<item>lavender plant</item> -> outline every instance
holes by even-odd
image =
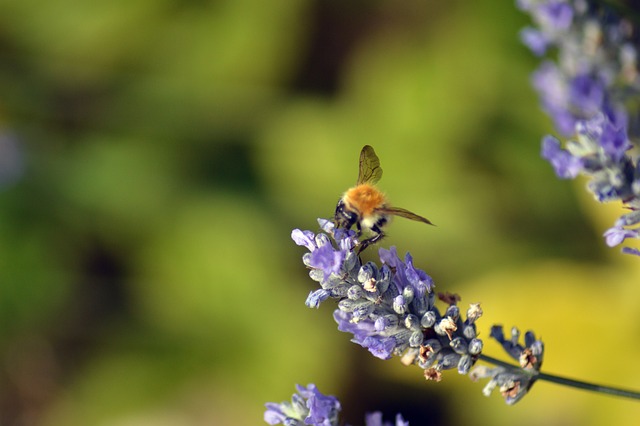
[[[307,307],[316,308],[329,298],[338,299],[338,308],[334,312],[334,318],[338,324],[338,330],[353,334],[352,341],[367,349],[372,355],[385,360],[397,356],[404,365],[416,365],[423,370],[426,380],[441,381],[443,370],[456,369],[461,374],[470,374],[471,379],[490,378],[484,393],[488,395],[497,386],[507,403],[512,405],[524,396],[536,380],[543,358],[543,343],[531,332],[526,333],[524,345],[518,344],[519,332],[514,328],[510,339],[505,339],[501,326],[494,327],[490,336],[499,341],[510,356],[519,361],[520,367],[501,365],[492,369],[486,368],[471,370],[475,363],[482,358],[483,341],[478,338],[476,323],[483,313],[479,303],[471,303],[463,316],[458,303],[461,299],[455,294],[434,292],[435,286],[431,277],[414,266],[412,257],[408,252],[402,260],[393,246],[390,250],[379,248],[380,265],[370,262],[362,264],[358,252],[359,242],[354,231],[337,228],[330,220],[318,219],[323,232],[317,233],[296,229],[291,233],[295,244],[306,247],[310,252],[303,256],[303,262],[310,270],[310,277],[320,284],[320,288],[310,293],[306,301]],[[441,311],[436,305],[437,299],[447,306]]]
[[[267,409],[264,414],[264,420],[271,425],[282,424],[288,426],[316,425],[321,426],[337,426],[342,424],[339,419],[339,413],[341,409],[340,403],[336,397],[322,394],[314,384],[309,384],[306,388],[300,385],[296,386],[298,393],[293,394],[291,402],[271,403],[266,404]],[[373,412],[365,415],[365,426],[409,426],[409,422],[405,422],[401,414],[397,414],[394,422],[383,422],[382,412]]]
[[[537,56],[546,58],[532,76],[532,84],[539,94],[543,108],[551,117],[560,136],[568,139],[563,148],[559,139],[550,135],[544,137],[542,143],[542,156],[552,164],[558,177],[567,179],[582,175],[590,177],[588,188],[599,202],[619,201],[629,212],[621,216],[604,234],[606,242],[611,247],[619,245],[627,239],[640,239],[640,165],[631,150],[636,146],[640,132],[638,116],[640,81],[638,70],[638,36],[634,22],[617,14],[613,2],[578,0],[517,0],[519,8],[530,14],[535,25],[521,31],[521,39]],[[640,250],[624,246],[623,253],[640,255]]]
[[[640,399],[640,393],[586,383],[540,372],[544,354],[544,344],[529,330],[522,340],[519,330],[514,327],[507,338],[501,325],[493,325],[490,335],[518,365],[513,365],[483,354],[483,341],[479,339],[476,324],[482,313],[479,303],[471,303],[463,316],[458,303],[462,299],[456,294],[434,292],[435,284],[430,276],[414,266],[413,257],[408,252],[402,260],[394,247],[379,250],[380,265],[370,261],[363,264],[359,255],[360,242],[355,231],[336,227],[332,221],[319,218],[320,232],[293,230],[291,236],[295,243],[310,250],[302,258],[312,280],[318,282],[320,287],[309,294],[305,303],[309,308],[316,308],[329,299],[337,299],[338,306],[333,315],[339,330],[353,334],[351,341],[367,349],[373,356],[385,360],[398,357],[403,365],[416,365],[422,369],[427,380],[440,381],[444,370],[456,369],[459,374],[467,375],[473,380],[490,379],[482,392],[488,397],[497,387],[507,404],[515,404],[527,393],[538,379],[574,387],[632,398]],[[474,365],[481,360],[494,366]],[[446,306],[442,310],[435,305],[438,300]]]

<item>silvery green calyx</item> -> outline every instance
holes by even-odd
[[[584,0],[518,0],[517,5],[532,17],[534,26],[524,29],[521,34],[522,41],[538,56],[547,56],[532,76],[532,83],[540,96],[543,109],[550,115],[560,136],[570,139],[563,144],[555,136],[544,136],[542,146],[542,156],[550,162],[559,178],[573,178],[580,174],[590,177],[588,188],[599,202],[620,201],[630,212],[620,217],[604,235],[608,246],[615,246],[627,239],[639,239],[640,207],[640,168],[637,157],[631,155],[631,150],[637,143],[640,132],[639,109],[640,80],[637,61],[639,40],[635,22],[627,19],[605,2]],[[626,247],[624,253],[640,254],[639,250]]]

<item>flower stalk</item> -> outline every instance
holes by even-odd
[[[542,372],[532,373],[530,374],[535,375],[536,379],[553,383],[573,388],[580,389],[605,394],[635,399],[640,399],[640,392],[596,384],[555,375]],[[507,368],[517,369],[519,367],[484,354],[480,354],[479,360],[495,365]]]

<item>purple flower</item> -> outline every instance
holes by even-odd
[[[574,13],[571,5],[562,0],[553,0],[546,2],[541,2],[536,12],[535,12],[542,25],[547,28],[562,31],[567,30],[570,26],[572,22]]]
[[[389,250],[382,248],[379,249],[379,256],[382,263],[388,265],[392,268],[396,268],[403,263],[398,256],[395,246],[392,246]]]
[[[264,419],[269,425],[283,424],[287,426],[301,426],[305,425],[322,426],[338,426],[344,424],[338,417],[342,406],[336,397],[322,394],[314,384],[309,384],[306,388],[296,384],[297,393],[292,396],[291,402],[273,403],[264,404],[267,408],[264,414]],[[379,411],[366,415],[365,426],[409,426],[409,422],[405,422],[401,414],[396,415],[395,423],[382,421],[382,415]]]
[[[375,334],[376,332],[374,323],[370,321],[361,321],[356,323],[352,321],[353,317],[351,313],[338,309],[334,311],[334,319],[338,324],[338,331],[347,332],[354,334],[352,341],[363,346],[363,342],[367,337]]]
[[[615,226],[610,228],[603,234],[605,238],[606,243],[609,247],[613,247],[618,245],[622,243],[626,238],[640,238],[638,230],[626,229],[620,226]]]
[[[423,271],[419,269],[414,268],[413,264],[413,260],[410,254],[409,253],[405,256],[405,260],[406,268],[405,273],[407,280],[415,289],[419,295],[424,295],[428,291],[430,292],[434,286],[432,278]]]
[[[600,143],[606,155],[608,155],[615,163],[619,163],[624,158],[625,152],[632,148],[627,136],[627,130],[626,123],[620,126],[616,126],[609,120],[607,120],[603,128],[601,137],[600,138]]]
[[[575,111],[579,112],[578,116],[589,117],[603,110],[605,95],[605,89],[604,84],[598,79],[585,74],[574,76],[569,85],[569,96],[571,108]]]
[[[299,229],[294,229],[291,234],[291,237],[296,244],[300,246],[305,246],[311,253],[305,256],[305,263],[311,268],[322,271],[323,275],[323,282],[327,281],[331,274],[338,274],[345,260],[347,251],[353,248],[343,240],[339,242],[346,248],[334,249],[333,245],[329,238],[326,234],[319,233],[317,235],[310,231],[302,231]],[[345,235],[346,241],[352,238]],[[324,223],[325,227],[329,227],[329,224]]]
[[[622,250],[623,253],[628,254],[639,256],[640,256],[640,250],[635,248],[624,247]]]
[[[287,416],[284,412],[281,404],[271,403],[266,403],[265,405],[267,409],[264,414],[264,421],[270,425],[283,424],[287,418]]]
[[[337,228],[333,222],[329,220],[319,218],[318,222],[322,230],[326,232],[329,235],[333,235],[338,247],[342,250],[351,251],[357,244],[358,241],[355,230],[341,228]]]
[[[434,286],[432,278],[423,271],[419,269],[414,268],[412,256],[407,252],[404,263],[399,257],[395,247],[391,247],[389,251],[383,248],[379,248],[379,255],[382,263],[395,270],[393,282],[395,283],[399,292],[408,286],[412,286],[417,293],[422,296],[428,291],[430,292]]]
[[[530,13],[535,21],[547,32],[554,32],[563,31],[569,28],[573,20],[574,12],[570,4],[562,0],[537,1],[531,0],[516,0],[517,7],[522,10]]]
[[[545,136],[543,140],[542,153],[541,152],[542,157],[551,162],[557,176],[561,178],[573,178],[579,174],[584,168],[584,163],[582,159],[573,155],[560,147],[560,141],[551,136]]]
[[[543,33],[533,28],[528,27],[521,30],[520,34],[520,38],[525,45],[537,56],[541,56],[545,54],[548,47],[549,43]]]
[[[273,403],[264,404],[267,408],[264,414],[264,421],[271,425],[282,424],[292,426],[312,425],[321,426],[336,426],[339,424],[338,419],[338,414],[341,409],[339,401],[334,396],[327,396],[321,393],[314,384],[309,384],[306,388],[297,384],[296,387],[298,393],[293,395],[292,402],[284,402],[279,404]]]
[[[334,250],[331,244],[325,244],[312,252],[309,261],[309,266],[317,269],[321,269],[324,273],[325,282],[332,273],[337,274],[340,270],[346,256],[346,252],[343,250]]]
[[[392,358],[393,351],[396,347],[396,340],[392,337],[370,336],[365,338],[362,342],[362,346],[366,348],[376,357],[384,360]]]
[[[299,385],[296,386],[299,393],[303,398],[307,399],[307,408],[309,408],[309,414],[305,420],[305,424],[328,426],[333,425],[332,420],[337,419],[337,414],[341,409],[339,401],[334,396],[326,396],[321,393],[314,384],[309,384],[306,389]]]
[[[353,334],[352,342],[356,343],[367,349],[376,357],[385,360],[391,358],[396,347],[396,340],[392,337],[385,337],[380,333],[385,330],[380,330],[376,327],[376,323],[369,320],[354,322],[352,314],[338,310],[337,309],[334,313],[334,318],[338,324],[338,330],[345,332],[349,332]]]
[[[317,247],[315,240],[315,234],[310,231],[303,231],[299,229],[294,229],[291,234],[291,237],[296,244],[300,246],[305,246],[309,251],[313,252]]]
[[[409,422],[405,422],[401,414],[396,415],[395,423],[387,422],[383,422],[382,412],[374,412],[366,414],[365,422],[365,426],[409,426]]]
[[[622,113],[614,114],[610,116],[603,113],[598,113],[588,120],[578,122],[576,126],[576,131],[584,138],[588,139],[587,143],[590,143],[600,147],[602,151],[600,155],[605,159],[603,166],[611,166],[611,163],[615,164],[620,163],[624,156],[626,151],[632,148],[627,136],[626,114]]]
[[[569,86],[565,77],[554,63],[550,61],[544,61],[532,75],[532,84],[539,94],[543,108],[550,116],[553,119],[557,129],[563,135],[568,136],[574,133],[576,118],[570,109],[570,93]]]

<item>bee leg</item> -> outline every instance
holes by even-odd
[[[366,240],[362,241],[357,242],[359,246],[356,252],[356,253],[360,258],[360,253],[365,249],[367,245],[363,245],[363,244]],[[362,235],[362,228],[360,222],[356,222],[356,229],[357,227],[356,238],[359,240],[359,239]],[[359,262],[362,262],[361,258]]]
[[[360,242],[360,246],[358,250],[358,255],[368,247],[369,245],[374,244],[382,239],[385,235],[383,231],[376,225],[374,225],[371,229],[372,231],[376,233],[376,235],[368,239],[366,239]]]

